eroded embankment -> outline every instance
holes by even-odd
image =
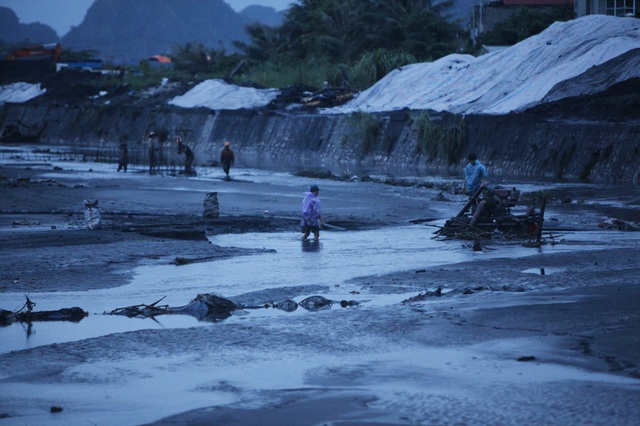
[[[23,133],[37,137],[40,143],[54,145],[68,145],[80,148],[95,148],[116,154],[118,144],[125,142],[144,153],[145,135],[152,131],[159,131],[168,136],[167,145],[173,152],[172,137],[182,136],[196,153],[196,164],[215,163],[224,140],[232,141],[239,166],[265,168],[325,168],[338,175],[359,172],[423,173],[457,174],[468,152],[475,151],[496,176],[580,179],[600,181],[636,183],[640,181],[640,124],[627,122],[557,121],[526,114],[513,114],[505,116],[467,116],[463,118],[444,114],[431,114],[429,118],[421,111],[406,111],[376,115],[365,114],[327,115],[312,113],[291,114],[266,110],[215,111],[204,109],[184,109],[163,107],[147,108],[116,105],[87,105],[5,104],[0,114],[2,126],[19,122]],[[139,161],[143,162],[147,159],[141,153]]]

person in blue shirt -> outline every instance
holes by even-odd
[[[464,190],[472,196],[475,194],[478,189],[484,185],[487,175],[487,168],[479,161],[478,161],[475,153],[469,153],[468,158],[469,162],[465,168],[465,173]]]

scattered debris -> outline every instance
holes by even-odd
[[[204,210],[203,215],[204,218],[219,218],[219,205],[218,196],[217,192],[206,193],[205,199],[203,203]]]
[[[40,221],[31,221],[25,218],[22,219],[13,221],[12,225],[13,227],[24,226],[35,226],[40,225]]]
[[[100,224],[101,218],[100,210],[98,206],[98,199],[84,200],[84,206],[85,210],[84,212],[86,225],[88,229],[94,229],[98,228]]]
[[[517,361],[522,362],[536,361],[536,357],[534,356],[522,356],[517,359]]]
[[[183,314],[190,315],[201,321],[215,322],[228,318],[233,311],[243,309],[261,309],[272,308],[282,310],[286,312],[293,312],[300,306],[309,311],[317,311],[331,308],[334,303],[339,303],[341,307],[358,306],[359,302],[343,300],[338,302],[330,300],[322,296],[311,296],[298,303],[292,300],[287,300],[255,306],[245,306],[237,304],[230,300],[214,294],[200,294],[186,305],[178,307],[170,307],[166,305],[158,305],[165,297],[149,305],[145,304],[135,305],[116,309],[110,312],[111,315],[121,315],[138,318],[151,318],[162,315],[173,314]]]
[[[78,322],[89,315],[89,313],[78,307],[65,308],[49,311],[32,311],[36,304],[30,300],[27,295],[25,304],[16,312],[0,309],[0,326],[6,326],[16,322],[27,323],[49,321],[63,321]]]
[[[417,302],[427,300],[428,298],[437,297],[441,297],[442,295],[442,289],[443,288],[439,287],[434,291],[428,291],[424,293],[421,293],[416,296],[411,297],[407,299],[402,302],[403,304],[409,302]]]
[[[328,108],[342,105],[352,99],[357,95],[358,91],[344,87],[334,87],[328,86],[312,94],[301,99],[301,102],[305,108]]]
[[[609,218],[604,221],[598,225],[601,228],[606,229],[610,229],[626,231],[640,231],[640,222],[636,222],[623,220],[614,218]]]
[[[447,220],[444,226],[435,232],[436,237],[470,239],[476,241],[472,248],[477,251],[481,250],[479,239],[488,239],[498,236],[508,238],[515,237],[519,238],[526,237],[536,240],[540,245],[546,200],[546,198],[541,198],[539,210],[534,205],[530,205],[524,213],[518,214],[512,212],[520,197],[520,192],[516,188],[510,189],[499,186],[494,188],[482,187],[475,192],[456,216]]]
[[[140,304],[121,308],[116,308],[109,313],[112,315],[121,315],[129,317],[137,317],[142,318],[153,317],[159,315],[167,314],[171,313],[167,305],[158,306],[156,305],[165,298],[163,297],[157,301],[153,303],[148,305],[144,304]]]

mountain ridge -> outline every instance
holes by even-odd
[[[3,43],[31,45],[41,44],[57,42],[60,38],[54,29],[46,25],[39,23],[35,23],[25,24],[20,22],[15,12],[9,8],[0,6],[0,39]]]
[[[236,12],[224,0],[184,0],[177,2],[170,0],[139,0],[132,2],[125,0],[96,0],[89,8],[82,22],[61,37],[50,27],[44,24],[21,24],[14,10],[0,6],[0,42],[23,45],[60,42],[64,49],[96,51],[99,58],[116,64],[135,64],[156,54],[169,55],[176,47],[191,43],[200,43],[209,49],[223,49],[228,52],[236,51],[234,41],[249,43],[249,38],[245,31],[245,26],[256,22],[269,26],[279,25],[283,19],[283,13],[267,6],[249,6],[240,12]]]

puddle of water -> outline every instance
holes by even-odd
[[[184,328],[208,324],[198,322],[195,318],[185,315],[164,315],[155,320],[132,318],[122,316],[102,315],[90,315],[78,323],[61,321],[32,323],[31,328],[26,324],[16,323],[0,329],[0,339],[2,343],[0,353],[32,348],[40,346],[98,337],[111,334],[145,329],[164,328]]]
[[[433,228],[419,225],[353,232],[322,232],[320,243],[301,242],[297,233],[259,233],[219,235],[211,237],[212,243],[223,246],[272,249],[272,252],[180,266],[170,265],[151,265],[138,267],[130,285],[115,288],[85,291],[41,293],[32,298],[37,304],[37,310],[54,310],[63,307],[79,306],[91,314],[79,323],[34,323],[31,330],[19,323],[0,329],[1,353],[47,344],[65,342],[134,330],[158,328],[177,328],[213,325],[186,315],[161,316],[156,321],[100,314],[119,308],[139,304],[150,304],[164,297],[158,305],[182,306],[201,293],[214,293],[228,298],[265,289],[306,285],[322,286],[328,289],[320,294],[332,300],[356,300],[369,307],[396,304],[415,294],[399,294],[389,295],[369,294],[359,286],[345,283],[352,278],[450,264],[483,258],[517,257],[534,256],[541,252],[547,253],[594,248],[590,243],[595,236],[584,232],[575,237],[585,240],[585,245],[548,245],[539,250],[515,245],[494,245],[490,251],[474,252],[461,241],[442,242],[432,239]],[[303,315],[308,312],[300,308],[293,313],[270,309],[240,311],[230,319],[249,316],[253,318],[278,315]],[[5,309],[17,310],[24,304],[24,295],[20,293],[3,293],[2,304]],[[311,294],[295,297],[298,302]],[[549,268],[547,273],[557,272]]]
[[[492,244],[490,251],[474,252],[468,246],[468,242],[432,240],[434,227],[419,225],[409,225],[382,229],[353,232],[322,232],[320,243],[302,243],[296,233],[256,233],[211,236],[212,243],[223,246],[271,249],[275,252],[180,266],[170,265],[150,265],[137,268],[135,277],[129,285],[116,288],[87,291],[38,293],[32,297],[37,304],[37,310],[50,310],[78,306],[89,312],[90,316],[79,323],[35,323],[30,330],[19,324],[0,328],[0,353],[53,343],[59,343],[127,331],[160,327],[175,328],[212,325],[186,315],[162,316],[157,321],[100,315],[118,308],[140,304],[150,304],[164,297],[162,305],[183,306],[200,293],[215,293],[227,298],[264,289],[314,284],[328,289],[323,295],[333,300],[359,300],[369,306],[386,306],[398,303],[412,295],[400,294],[389,295],[369,294],[358,286],[346,283],[350,278],[424,268],[486,258],[534,256],[538,254],[592,249],[601,245],[603,249],[638,243],[638,233],[607,231],[607,242],[603,241],[602,232],[565,233],[556,237],[556,242],[565,239],[571,243],[543,246],[540,250],[513,245]],[[299,197],[296,191],[309,185],[314,179],[294,177],[290,174],[251,169],[234,169],[234,178],[238,181],[232,188],[225,185],[215,190],[254,193],[255,189],[241,183],[247,181],[293,188],[278,194],[270,193],[269,197]],[[69,178],[67,170],[74,169],[73,180],[107,184],[114,176],[115,165],[103,163],[51,161],[48,165],[32,165],[49,171],[43,178]],[[527,183],[517,185],[523,192],[561,187],[594,193],[601,186],[588,184]],[[270,308],[240,312],[229,319],[282,315],[303,315],[308,313],[301,308],[291,314]],[[2,293],[0,301],[4,309],[18,310],[24,303],[24,293]],[[191,181],[210,182],[221,178],[222,170],[215,168],[201,168]],[[157,179],[173,179],[168,176],[150,176],[145,173],[128,173],[127,178],[144,182],[150,188],[160,187]],[[423,193],[412,188],[384,187],[388,191],[405,198],[424,198]],[[324,181],[321,186],[338,191],[345,182]],[[186,187],[183,179],[176,179],[172,190],[198,190]],[[442,206],[434,202],[433,209],[451,210],[451,205]],[[552,268],[545,268],[547,274],[560,272]],[[540,268],[535,268],[524,273],[540,273]],[[621,199],[619,191],[610,200]],[[63,167],[62,171],[53,170],[54,166]],[[364,187],[372,183],[356,183]],[[431,223],[442,226],[443,221]],[[9,165],[13,160],[2,160]]]

